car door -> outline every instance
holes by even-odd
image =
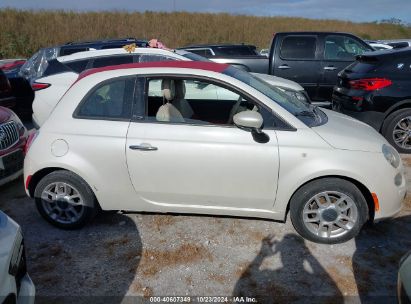
[[[319,78],[320,62],[317,51],[318,39],[316,35],[286,35],[279,43],[279,52],[272,68],[273,75],[291,80],[296,82],[303,86],[312,100],[317,100],[317,93]]]
[[[338,77],[338,73],[354,61],[356,56],[361,54],[366,51],[370,51],[372,48],[367,47],[366,44],[352,37],[344,35],[337,35],[327,35],[321,39],[321,52],[322,56],[321,67],[321,75],[318,93],[318,100],[325,101],[331,101],[333,88],[337,83]]]
[[[239,110],[256,110],[253,102],[245,101],[235,89],[229,88],[231,95],[237,93],[237,98],[229,100],[220,100],[217,95],[233,97],[228,94],[221,94],[226,88],[206,80],[186,76],[184,80],[185,86],[185,99],[194,111],[193,118],[164,121],[157,121],[156,113],[165,101],[159,100],[157,96],[145,96],[144,112],[136,116],[141,118],[131,123],[128,132],[126,148],[126,155],[130,176],[137,195],[147,203],[152,205],[153,210],[180,212],[235,214],[239,212],[249,212],[250,217],[254,212],[270,212],[273,207],[276,193],[279,163],[277,142],[274,130],[265,129],[270,138],[268,143],[262,144],[256,142],[250,132],[240,129],[228,122],[234,106]],[[205,92],[203,97],[197,87],[208,88],[217,87],[218,95]],[[149,79],[145,92],[150,92],[150,84],[157,86],[159,79]],[[270,112],[259,105],[259,110],[269,119]],[[243,100],[244,104],[238,104],[239,100]]]

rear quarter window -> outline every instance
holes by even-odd
[[[313,36],[288,36],[283,39],[280,50],[280,54],[281,58],[286,59],[315,59],[316,50],[317,46],[317,38]]]
[[[80,73],[84,71],[87,67],[89,60],[78,60],[80,61],[75,61],[67,63],[66,64],[70,69],[77,73]]]

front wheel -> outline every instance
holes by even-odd
[[[66,171],[55,171],[45,176],[37,185],[34,194],[36,206],[43,218],[53,225],[63,229],[76,229],[82,227],[93,219],[96,214],[98,209],[96,199],[91,189],[83,179],[73,173]]]
[[[368,209],[366,201],[362,193],[355,185],[348,181],[337,178],[326,178],[311,182],[301,187],[293,196],[290,202],[290,216],[294,227],[301,236],[316,243],[333,244],[345,242],[356,236],[367,219]]]

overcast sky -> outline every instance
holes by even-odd
[[[407,22],[411,22],[411,0],[270,0],[208,0],[204,1],[192,0],[0,0],[0,8],[9,7],[23,9],[60,9],[82,11],[115,10],[132,11],[143,11],[147,10],[158,11],[173,11],[173,9],[179,10],[201,12],[226,12],[236,14],[245,14],[263,16],[298,16],[310,18],[335,19],[351,20],[355,22],[380,20],[395,17]]]

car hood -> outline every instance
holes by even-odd
[[[303,87],[299,84],[293,81],[275,76],[266,74],[256,73],[250,73],[273,86],[287,88],[296,91],[304,91]]]
[[[382,152],[382,144],[387,144],[387,142],[383,136],[379,134],[376,130],[366,124],[346,115],[329,110],[321,109],[328,116],[328,120],[326,124],[312,128],[318,135],[334,148],[345,150],[372,152]]]

